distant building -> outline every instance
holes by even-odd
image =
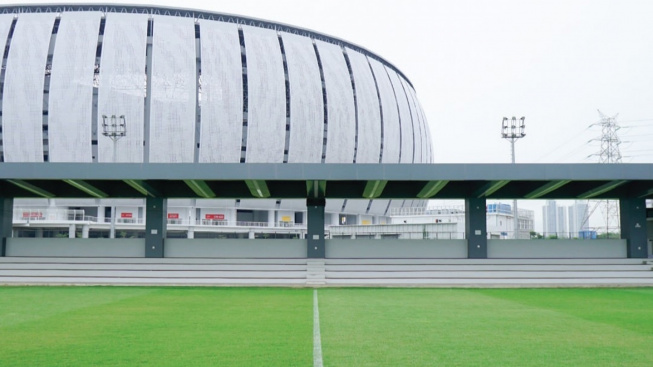
[[[572,235],[573,238],[577,236],[582,237],[581,233],[585,233],[585,231],[589,230],[589,224],[588,215],[589,217],[588,205],[586,201],[575,201],[574,204],[568,207],[568,215],[569,231]]]
[[[464,239],[465,227],[465,214],[464,207],[437,207],[433,208],[398,208],[391,213],[390,224],[350,225],[333,226],[329,228],[331,238],[386,238],[409,239]],[[486,219],[488,238],[503,239],[530,239],[530,234],[534,229],[534,211],[519,208],[519,228],[515,233],[514,226],[512,206],[508,204],[488,204]]]

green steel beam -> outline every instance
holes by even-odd
[[[306,183],[307,193],[307,197],[318,198],[324,198],[326,195],[326,181],[320,180],[307,180]]]
[[[259,198],[269,198],[271,195],[267,185],[266,181],[262,180],[246,180],[245,182],[248,188],[253,196]]]
[[[375,180],[373,181],[369,181],[367,182],[363,192],[363,197],[370,199],[377,198],[381,195],[385,187],[388,182],[387,180]]]
[[[142,194],[146,196],[155,197],[160,197],[162,196],[159,191],[150,186],[149,184],[144,181],[140,180],[131,180],[123,180],[124,182]]]
[[[6,181],[25,190],[33,193],[37,195],[41,196],[45,198],[53,198],[56,196],[55,195],[43,189],[22,180],[13,180],[11,179]]]
[[[479,198],[484,197],[486,197],[492,194],[497,191],[510,182],[510,180],[500,180],[498,181],[492,181],[485,185],[479,190],[474,194],[474,196]]]
[[[63,181],[76,188],[90,195],[97,198],[105,198],[109,197],[109,195],[96,187],[82,180],[64,179]]]
[[[578,198],[583,199],[589,199],[598,196],[626,183],[630,181],[627,180],[615,180],[602,185],[598,187],[579,195]]]
[[[216,196],[212,189],[208,186],[204,180],[184,180],[184,183],[188,186],[199,196],[205,198],[215,198]]]
[[[448,180],[440,180],[436,181],[429,181],[422,189],[417,195],[417,197],[426,199],[434,196],[444,188],[449,182]]]
[[[571,182],[570,180],[560,180],[556,181],[552,181],[545,184],[525,195],[524,197],[528,199],[535,199],[543,196]]]

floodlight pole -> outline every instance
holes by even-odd
[[[102,125],[103,130],[102,135],[110,138],[113,142],[113,157],[112,162],[117,163],[117,141],[126,135],[126,127],[125,116],[121,114],[118,118],[115,114],[109,117],[106,115],[102,115],[103,120]],[[116,207],[112,204],[111,209],[110,238],[115,238]]]
[[[518,121],[514,115],[510,120],[506,117],[503,118],[502,123],[502,138],[509,140],[511,144],[511,163],[515,164],[516,159],[515,154],[515,142],[519,139],[525,137],[525,117],[521,117]],[[513,201],[513,233],[514,239],[518,239],[519,227],[519,217],[518,212],[517,201],[515,198]]]

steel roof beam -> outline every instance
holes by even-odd
[[[444,188],[449,182],[448,180],[440,180],[436,181],[431,181],[424,185],[420,192],[417,195],[417,197],[425,199],[430,198],[434,196]]]
[[[569,180],[559,180],[557,181],[552,181],[545,184],[525,195],[524,197],[528,199],[536,199],[541,197],[560,188],[560,187],[564,186],[572,181]]]
[[[93,197],[98,198],[108,198],[109,196],[108,194],[87,182],[82,180],[65,179],[61,181],[63,181],[76,188],[79,190],[84,192]]]

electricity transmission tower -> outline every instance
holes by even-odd
[[[589,141],[600,141],[600,152],[589,156],[598,156],[600,164],[622,163],[622,156],[620,150],[621,141],[617,133],[620,127],[616,120],[618,114],[610,117],[598,110],[601,120],[590,127],[597,126],[601,126],[601,137]],[[595,201],[593,205],[588,205],[592,208],[588,213],[584,221],[586,223],[591,215],[600,207],[602,215],[605,220],[606,231],[608,234],[612,230],[616,231],[620,229],[618,201],[612,200],[602,200],[600,201]]]

